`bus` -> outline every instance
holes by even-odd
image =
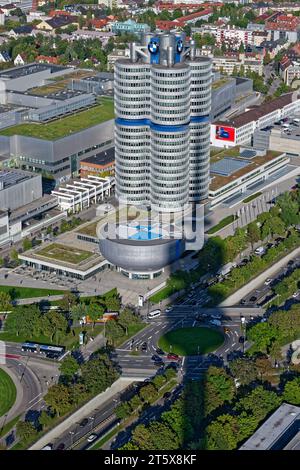
[[[59,357],[63,355],[65,351],[65,347],[61,346],[42,344],[30,342],[25,342],[24,344],[23,342],[21,347],[23,352],[27,352],[36,353],[42,354],[48,358],[58,359]]]

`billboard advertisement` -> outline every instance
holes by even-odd
[[[216,125],[216,134],[215,136],[217,140],[223,140],[233,142],[235,141],[235,129],[231,127]]]

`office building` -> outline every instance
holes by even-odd
[[[115,111],[116,195],[120,202],[137,205],[147,205],[160,212],[173,212],[180,211],[186,203],[204,201],[208,195],[210,110],[211,106],[211,60],[206,57],[195,57],[194,44],[186,46],[184,35],[162,34],[157,36],[145,35],[142,46],[131,44],[131,58],[118,60],[115,65]]]
[[[115,64],[115,160],[116,196],[119,203],[147,209],[147,215],[132,222],[120,220],[114,224],[110,223],[100,228],[100,252],[122,274],[132,279],[149,279],[159,276],[165,267],[178,259],[186,249],[186,244],[188,227],[177,224],[178,218],[188,203],[197,204],[203,208],[208,198],[209,168],[209,146],[212,67],[210,57],[196,57],[194,41],[187,44],[184,33],[144,34],[142,45],[130,44],[130,58],[117,60]],[[170,223],[163,222],[170,214],[174,214],[174,220]],[[203,224],[198,228],[199,234],[203,228]]]

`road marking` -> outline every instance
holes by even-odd
[[[37,395],[31,400],[28,402],[30,403],[38,398],[42,393],[41,391],[38,395]]]
[[[234,343],[233,342],[232,347],[236,345],[236,343]]]
[[[228,347],[225,351],[226,354],[228,352],[230,348]]]
[[[235,333],[238,338],[239,334],[236,330],[235,332]]]

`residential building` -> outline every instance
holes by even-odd
[[[292,61],[287,57],[286,56],[280,61],[279,68],[280,76],[281,76],[283,80],[286,85],[291,86],[293,81],[295,80],[299,80],[300,78],[300,62]]]
[[[245,71],[249,70],[257,73],[262,76],[263,72],[263,57],[255,55],[254,57],[246,53],[247,54],[234,54],[227,56],[213,57],[213,64],[214,68],[224,74],[231,75],[236,71],[237,73],[243,67]]]
[[[73,16],[56,16],[49,20],[42,20],[39,24],[35,25],[37,30],[42,30],[51,32],[55,32],[56,29],[64,29],[68,27],[69,25],[73,24],[77,25],[78,23],[78,18],[77,18]]]
[[[25,64],[25,55],[23,54],[18,54],[14,60],[14,65],[17,66],[24,66]]]
[[[123,22],[114,22],[111,27],[111,31],[116,34],[123,33],[130,33],[137,34],[150,32],[150,26],[147,24],[142,23],[138,23],[131,19],[129,19]]]
[[[0,63],[6,62],[10,62],[12,59],[7,51],[3,51],[1,52],[0,53]]]
[[[114,71],[115,62],[119,59],[129,57],[130,51],[129,53],[129,49],[114,49],[107,57],[107,70],[110,72]]]

